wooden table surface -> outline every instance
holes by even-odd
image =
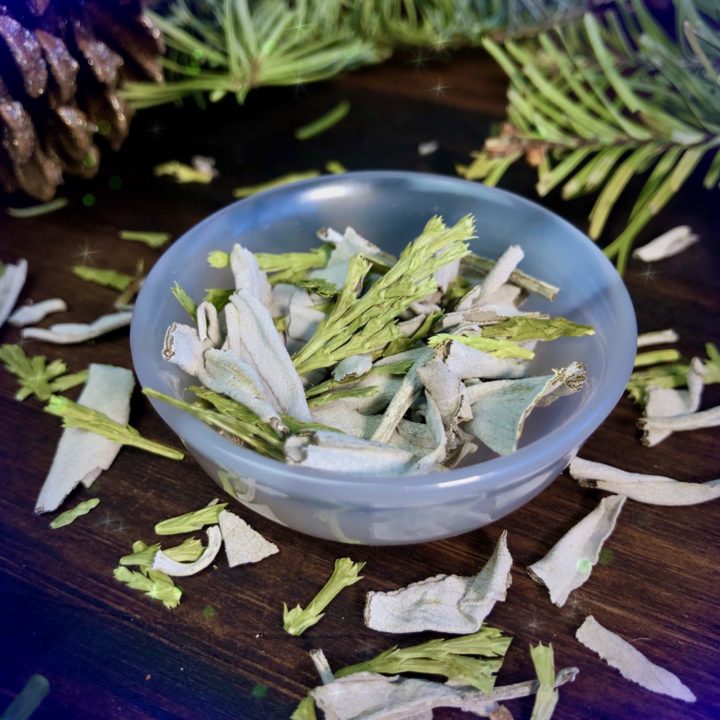
[[[507,528],[514,561],[513,582],[506,602],[496,605],[489,622],[516,637],[500,675],[500,684],[534,677],[527,644],[552,641],[558,666],[579,666],[578,681],[562,689],[557,720],[617,718],[699,719],[720,717],[718,619],[720,503],[684,508],[659,508],[628,501],[606,546],[612,553],[563,609],[556,608],[524,569],[596,505],[602,494],[580,489],[565,474],[532,502],[495,524],[453,539],[405,547],[352,547],[308,537],[276,525],[233,502],[233,509],[279,546],[281,553],[256,565],[229,570],[224,564],[181,582],[185,595],[174,612],[115,581],[111,571],[136,538],[152,539],[154,522],[205,504],[220,492],[191,458],[179,464],[126,447],[89,492],[76,492],[72,500],[98,495],[100,508],[66,529],[51,531],[48,516],[34,516],[33,506],[60,437],[60,425],[36,400],[15,401],[15,379],[0,371],[0,649],[0,710],[34,672],[50,679],[50,694],[34,716],[38,720],[65,718],[263,720],[288,717],[298,700],[318,681],[306,651],[320,646],[336,668],[370,657],[399,640],[364,628],[361,611],[367,589],[390,589],[440,573],[474,574],[486,561],[502,530]],[[71,310],[54,320],[88,321],[109,311],[115,293],[73,277],[69,265],[84,260],[130,273],[139,257],[151,264],[161,252],[116,239],[118,229],[167,230],[176,236],[232,200],[231,189],[338,159],[351,169],[396,168],[452,174],[502,115],[505,82],[499,70],[480,53],[467,52],[445,63],[411,57],[317,86],[252,92],[244,108],[227,101],[206,111],[150,110],[136,119],[130,140],[118,156],[106,155],[99,177],[89,182],[68,182],[62,190],[71,206],[46,217],[20,220],[0,215],[1,260],[29,259],[29,277],[21,300],[65,297]],[[720,256],[718,198],[704,191],[697,176],[643,234],[644,239],[681,223],[691,224],[704,241],[677,257],[650,267],[633,260],[626,277],[641,332],[674,326],[685,354],[700,354],[707,340],[718,340]],[[583,456],[634,471],[664,474],[683,480],[708,480],[719,476],[717,432],[708,430],[675,435],[652,450],[641,446],[635,424],[638,410],[625,398],[583,449]],[[653,694],[627,681],[574,640],[575,629],[589,613],[652,659],[677,674],[699,697],[693,706]],[[330,574],[334,559],[345,555],[367,562],[363,581],[340,594],[321,623],[297,639],[282,631],[281,603],[306,602]],[[63,347],[28,341],[27,351],[65,359],[73,372],[97,361],[131,367],[127,331],[88,344]],[[210,185],[179,185],[152,176],[154,164],[197,154],[216,157],[221,176]],[[344,99],[352,100],[352,113],[331,131],[303,144],[292,139],[292,130]],[[177,445],[177,440],[137,392],[130,421],[148,436]],[[591,200],[565,203],[554,196],[541,202],[583,228]],[[521,168],[509,174],[503,186],[532,198],[533,173]],[[633,197],[630,188],[609,231],[619,231]],[[428,158],[417,155],[417,142],[437,139],[441,148]],[[530,717],[531,699],[510,703],[516,719]],[[716,386],[707,389],[703,407],[717,405],[720,395]],[[17,342],[18,330],[5,326],[0,341]],[[454,711],[437,711],[436,718],[470,717]],[[398,638],[405,646],[431,636]],[[110,177],[122,178],[122,189],[110,189]],[[97,200],[91,208],[81,202],[88,192]]]

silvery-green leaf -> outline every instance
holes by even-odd
[[[360,438],[369,439],[381,420],[381,416],[365,414],[358,411],[353,402],[356,398],[345,398],[315,407],[311,410],[314,422],[333,428],[341,432]]]
[[[152,564],[152,569],[161,571],[172,577],[187,577],[199,573],[213,562],[221,547],[222,543],[222,537],[220,529],[215,525],[207,529],[208,542],[206,547],[201,556],[196,560],[192,562],[179,562],[168,555],[162,550],[158,550],[154,556]]]
[[[254,254],[236,242],[230,254],[230,264],[234,279],[235,289],[246,291],[268,309],[272,308],[272,290],[265,272],[260,269]]]
[[[241,290],[233,294],[225,311],[229,346],[231,350],[253,367],[271,394],[270,400],[277,409],[299,420],[309,421],[311,417],[301,379],[296,371],[286,347],[276,329],[271,316],[266,307],[246,290]]]
[[[528,362],[515,358],[499,358],[456,341],[447,344],[445,363],[449,371],[461,380],[476,378],[487,380],[518,378],[523,376],[527,370]]]
[[[9,323],[17,327],[21,327],[36,324],[43,320],[46,316],[52,313],[63,312],[67,311],[67,305],[62,299],[57,298],[24,305],[16,310],[9,318]]]
[[[299,289],[294,285],[286,283],[276,283],[272,288],[272,306],[273,310],[272,314],[274,318],[287,316],[289,312],[290,304],[292,297]]]
[[[688,390],[652,386],[648,388],[644,413],[646,418],[671,417],[696,412],[700,406],[704,384],[703,379],[706,370],[701,360],[695,356],[690,362],[687,374],[687,382]],[[642,443],[649,447],[655,446],[672,434],[672,430],[655,428],[651,425],[646,428]]]
[[[335,246],[331,252],[326,267],[311,271],[310,277],[323,279],[339,287],[343,287],[346,279],[350,260],[354,255],[360,254],[369,258],[385,255],[381,249],[363,237],[349,226],[342,235],[331,228],[323,229],[318,232],[319,239],[331,243]]]
[[[202,342],[207,341],[214,347],[220,346],[222,339],[217,309],[212,303],[206,302],[201,302],[197,309],[197,320],[198,336]]]
[[[664,668],[653,663],[632,645],[616,634],[606,629],[590,614],[576,632],[576,637],[580,643],[597,654],[610,665],[619,671],[623,677],[653,692],[669,696],[687,702],[695,702],[696,698],[693,692],[682,683],[677,676]]]
[[[441,324],[443,329],[469,324],[482,326],[500,321],[505,318],[520,315],[535,317],[546,317],[548,316],[540,313],[525,313],[513,306],[507,305],[491,304],[483,305],[476,307],[472,307],[465,310],[447,313],[442,317]]]
[[[428,630],[462,635],[478,631],[496,603],[505,600],[507,590],[510,586],[512,558],[507,547],[507,532],[503,531],[492,555],[481,571],[476,575],[468,577],[438,575],[391,592],[371,592],[367,594],[364,616],[365,624],[374,630],[393,633],[405,633],[420,632]]]
[[[433,442],[433,448],[428,452],[424,452],[418,459],[410,472],[422,474],[438,468],[442,469],[442,464],[446,458],[448,441],[443,420],[438,407],[432,397],[426,394],[426,402],[425,411],[426,425]]]
[[[528,567],[531,577],[548,588],[551,600],[556,606],[563,607],[572,591],[586,582],[590,576],[593,566],[597,563],[602,546],[614,529],[618,517],[626,499],[624,496],[615,495],[603,498],[597,507],[562,537],[553,547],[546,556]]]
[[[460,266],[460,260],[458,259],[441,267],[435,274],[435,279],[440,289],[443,293],[446,292],[450,284],[455,281],[458,275]]]
[[[24,286],[27,274],[28,265],[26,259],[21,259],[15,264],[5,264],[2,273],[0,273],[0,328],[3,325],[11,313]]]
[[[576,457],[570,462],[569,473],[584,487],[590,487],[625,496],[638,502],[664,506],[684,506],[697,504],[720,498],[720,480],[713,480],[705,483],[681,482],[668,477],[627,472],[606,464],[593,462]]]
[[[219,526],[226,552],[228,563],[231,568],[242,564],[255,563],[279,551],[276,545],[268,541],[237,515],[225,510],[219,514]]]
[[[122,445],[96,434],[76,428],[68,428],[63,431],[50,469],[36,502],[35,513],[54,511],[78,484],[90,487],[99,474],[110,467]],[[102,412],[113,420],[124,425],[128,422],[130,410],[130,398],[134,385],[133,372],[124,368],[107,365],[91,364],[85,386],[78,399],[78,403]]]
[[[472,419],[472,412],[464,383],[452,372],[442,360],[436,358],[417,370],[418,375],[428,395],[436,402],[446,431],[452,435],[459,424]]]
[[[464,310],[484,304],[504,285],[508,282],[510,276],[524,256],[522,248],[517,245],[510,245],[497,261],[490,272],[486,275],[481,284],[478,285],[465,296],[457,306],[456,310]]]
[[[51,325],[49,329],[33,328],[23,328],[21,332],[23,338],[31,338],[57,344],[74,344],[84,342],[121,328],[129,326],[132,319],[132,312],[124,311],[101,316],[90,324],[78,323],[63,323]]]
[[[337,364],[333,371],[333,378],[338,381],[354,378],[358,378],[368,373],[372,367],[372,355],[354,355],[344,359]]]
[[[287,333],[289,338],[299,341],[307,342],[314,334],[318,324],[325,318],[325,313],[318,309],[318,299],[302,288],[297,288],[295,293],[291,296],[289,305]]]
[[[309,434],[288,437],[285,442],[285,452],[287,463],[325,470],[347,472],[350,468],[356,474],[403,474],[413,460],[413,453],[381,443],[365,440],[340,433],[325,431],[316,431]]]
[[[672,432],[688,431],[693,430],[720,426],[720,405],[706,410],[680,414],[669,417],[645,417],[640,419],[638,424],[646,435],[661,430],[668,430]]]
[[[580,363],[573,363],[566,368],[555,371],[553,375],[483,382],[468,388],[468,397],[472,407],[473,418],[468,427],[476,437],[498,454],[505,455],[515,451],[522,432],[525,421],[535,407],[549,404],[561,396],[578,391],[583,385],[585,378],[585,367]]]
[[[165,359],[179,367],[190,375],[197,376],[204,366],[204,352],[211,348],[211,342],[200,340],[197,330],[190,326],[174,322],[169,326],[164,339],[162,354]]]
[[[692,245],[699,241],[699,236],[693,233],[689,226],[688,225],[678,226],[664,233],[645,245],[638,248],[633,251],[632,256],[647,263],[659,261],[675,255],[683,251]]]
[[[422,387],[422,383],[417,373],[418,369],[431,360],[435,353],[432,348],[425,348],[415,361],[402,381],[398,390],[386,409],[382,421],[373,435],[373,440],[382,443],[388,441],[400,421],[410,407],[413,401]]]
[[[637,338],[637,347],[640,348],[659,344],[674,343],[678,341],[679,337],[676,331],[672,329],[667,329],[665,330],[655,331],[639,334]]]

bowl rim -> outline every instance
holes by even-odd
[[[356,179],[364,181],[401,180],[443,185],[460,190],[475,201],[492,201],[493,196],[511,201],[555,220],[595,258],[598,270],[617,287],[616,303],[632,322],[627,323],[631,330],[626,343],[619,343],[609,357],[604,390],[578,412],[571,426],[550,431],[541,442],[535,441],[511,454],[452,469],[412,475],[351,474],[289,465],[237,445],[195,417],[154,399],[149,400],[164,421],[184,443],[201,448],[203,453],[219,464],[225,464],[232,473],[238,470],[234,464],[241,463],[248,475],[261,473],[263,485],[272,485],[271,478],[279,482],[293,481],[283,489],[294,495],[317,497],[319,492],[332,488],[332,500],[344,495],[353,496],[377,488],[382,488],[384,504],[407,503],[410,490],[413,500],[430,499],[442,488],[444,495],[453,490],[460,494],[480,491],[503,481],[507,487],[548,467],[563,457],[569,457],[605,420],[622,396],[635,359],[637,330],[633,305],[627,289],[609,259],[586,235],[559,215],[531,200],[512,192],[445,175],[399,170],[363,170],[334,175],[326,175],[268,189],[224,206],[187,230],[160,256],[149,273],[136,300],[130,332],[131,353],[134,368],[142,388],[151,386],[145,364],[139,356],[138,345],[142,329],[137,317],[154,281],[164,275],[174,251],[190,243],[221,215],[236,212],[238,208],[250,209],[257,200],[292,193],[312,187]]]

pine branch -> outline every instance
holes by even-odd
[[[510,166],[524,157],[538,172],[537,192],[542,196],[559,187],[565,200],[589,193],[599,194],[590,215],[589,235],[599,239],[618,200],[635,176],[645,176],[645,183],[632,210],[625,230],[604,249],[608,256],[616,259],[619,271],[625,268],[634,240],[653,216],[660,212],[707,155],[715,154],[705,178],[705,187],[716,187],[720,178],[720,35],[710,16],[713,7],[708,0],[675,0],[678,36],[674,39],[657,23],[642,0],[632,0],[632,13],[617,11],[606,13],[602,20],[588,13],[575,23],[522,42],[484,40],[484,45],[510,77],[508,118],[499,135],[488,139],[469,166],[457,168],[463,176],[496,185]]]

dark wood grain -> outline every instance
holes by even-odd
[[[516,637],[500,676],[503,683],[533,677],[527,644],[552,640],[559,666],[578,665],[579,680],[561,691],[558,720],[629,718],[691,720],[720,717],[718,618],[720,504],[668,509],[628,502],[608,545],[613,561],[598,567],[562,610],[550,604],[546,590],[532,582],[524,569],[599,502],[600,493],[580,489],[565,475],[532,502],[496,524],[453,539],[407,547],[351,547],[303,536],[253,515],[236,503],[234,508],[281,548],[280,554],[257,565],[229,570],[223,564],[180,583],[185,593],[180,607],[173,612],[112,580],[112,569],[136,538],[151,539],[155,521],[206,504],[219,490],[191,459],[179,464],[125,448],[91,490],[103,500],[99,508],[67,529],[53,531],[31,511],[60,436],[59,423],[35,401],[15,402],[13,379],[0,372],[0,478],[0,705],[7,704],[33,672],[49,677],[51,692],[36,714],[37,719],[78,718],[260,720],[288,717],[296,703],[317,680],[306,651],[321,646],[335,668],[366,658],[398,641],[364,628],[360,617],[367,589],[389,589],[439,573],[472,574],[482,566],[505,527],[515,562],[509,599],[495,608],[490,621]],[[426,65],[412,57],[329,83],[296,90],[263,90],[252,93],[243,109],[228,101],[203,112],[194,109],[150,111],[139,117],[123,153],[107,157],[98,178],[89,183],[69,182],[62,192],[72,201],[66,210],[41,218],[17,221],[0,215],[0,255],[5,262],[26,256],[31,272],[22,299],[66,298],[71,310],[59,319],[89,320],[110,309],[114,294],[73,277],[68,266],[90,251],[90,262],[130,272],[141,256],[149,266],[160,253],[116,238],[118,229],[168,230],[177,235],[231,200],[231,188],[339,159],[351,169],[399,168],[448,173],[481,143],[491,123],[501,118],[505,82],[500,71],[480,53],[466,53],[453,61]],[[718,203],[694,178],[645,235],[688,222],[704,237],[700,246],[652,268],[633,262],[626,276],[642,331],[675,326],[684,353],[701,353],[705,341],[718,339],[719,298]],[[653,450],[641,447],[635,427],[636,409],[625,399],[585,446],[583,456],[638,471],[663,473],[685,480],[706,480],[719,476],[717,433],[711,430],[675,435]],[[573,633],[589,612],[660,664],[677,673],[699,698],[690,706],[645,691],[627,682],[576,642]],[[306,602],[330,573],[334,559],[343,555],[366,561],[365,580],[340,594],[321,623],[296,640],[282,632],[281,603]],[[72,371],[97,361],[131,367],[126,332],[67,349],[27,342],[28,351],[66,359]],[[210,186],[180,186],[151,176],[154,163],[196,153],[217,157],[221,177]],[[353,110],[344,122],[311,142],[296,143],[291,131],[348,96]],[[141,396],[134,398],[131,421],[146,435],[176,445],[176,440]],[[583,227],[589,202],[565,203],[553,196],[543,203]],[[511,171],[505,186],[532,197],[532,173],[522,169]],[[418,141],[439,140],[441,150],[425,159],[417,154]],[[531,700],[513,702],[515,718],[530,717]],[[2,342],[16,342],[18,331],[5,327],[0,333]],[[704,406],[720,402],[717,388],[707,390]],[[95,207],[85,208],[80,200],[88,192],[96,197]],[[465,718],[458,712],[438,711],[437,718]],[[122,190],[109,188],[111,176],[122,178]],[[406,645],[427,636],[401,638]],[[622,228],[618,217],[609,232]]]

